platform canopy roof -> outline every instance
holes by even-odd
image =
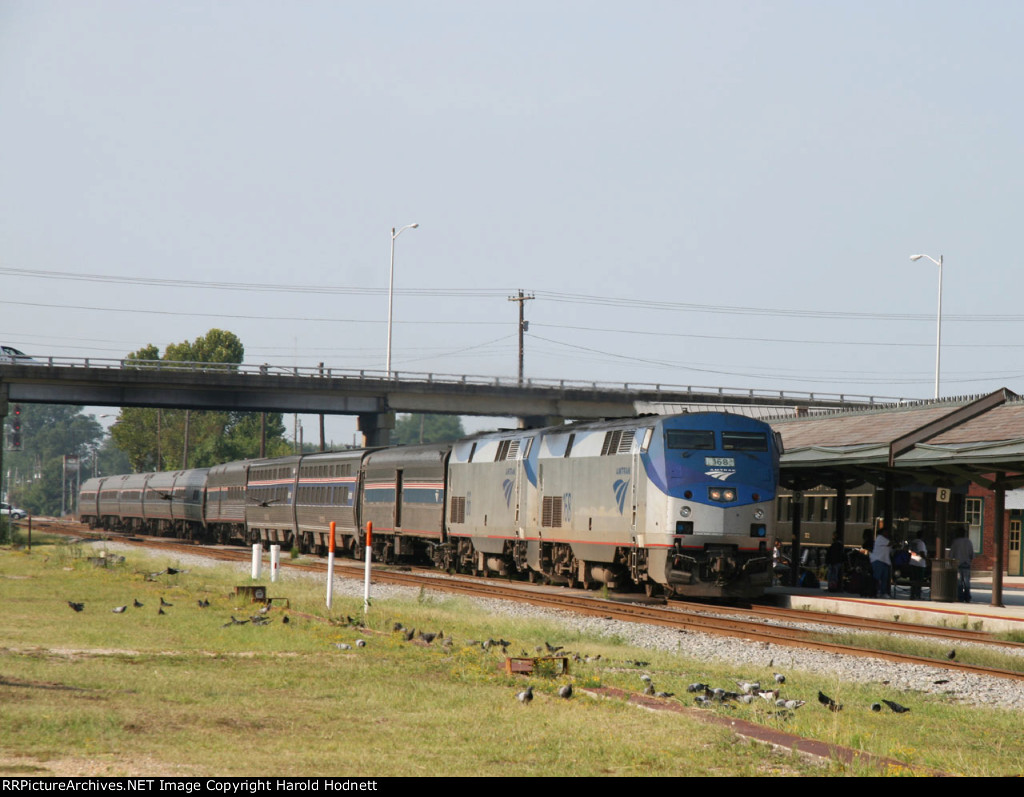
[[[1006,488],[1024,484],[1024,399],[1006,388],[987,395],[898,405],[885,408],[773,419],[768,421],[783,438],[782,485],[802,490],[820,484],[880,483],[889,475],[899,482],[955,486],[970,481],[992,487],[994,473],[1004,474],[1001,482]]]

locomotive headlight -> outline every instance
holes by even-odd
[[[688,518],[692,513],[691,507],[687,506],[680,507],[680,516],[684,518]]]
[[[710,500],[718,501],[722,501],[722,491],[716,488],[712,488],[709,492]]]
[[[735,491],[731,489],[728,489],[723,492],[722,500],[726,502],[731,502],[736,500],[736,495]]]

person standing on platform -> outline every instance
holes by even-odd
[[[919,532],[909,544],[910,563],[911,600],[921,600],[922,585],[927,565],[927,548]]]
[[[828,592],[843,592],[843,568],[845,560],[845,549],[839,532],[835,531],[833,535],[833,540],[827,551],[825,560],[828,570]]]
[[[879,597],[891,597],[890,583],[891,569],[891,547],[887,529],[880,527],[876,536],[871,555],[872,574],[877,586],[877,593]]]
[[[961,528],[958,532],[956,538],[950,547],[950,556],[958,561],[958,600],[964,602],[971,603],[970,585],[972,564],[974,553],[973,546],[965,529]]]

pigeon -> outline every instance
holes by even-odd
[[[209,601],[204,599],[197,600],[198,607],[202,609],[204,608],[208,608],[210,605]]]
[[[650,676],[646,674],[642,674],[639,676],[642,681],[648,684],[649,684],[653,681],[652,680]]]
[[[409,629],[403,632],[404,641],[408,642],[412,640],[416,633],[415,629]]]
[[[874,703],[870,705],[873,712],[880,712],[882,707],[880,703]]]
[[[347,643],[335,643],[335,646],[340,650],[351,650],[352,646]]]
[[[655,694],[655,690],[652,682],[649,681],[646,685],[643,691],[644,695],[650,696]]]
[[[168,567],[165,572],[169,575],[173,575],[177,574],[181,572],[180,570],[174,568]]]
[[[832,699],[819,690],[818,695],[818,699],[819,703],[828,708],[830,711],[835,712],[842,710],[842,705],[837,703]]]
[[[165,601],[165,600],[161,595],[160,602],[160,606],[163,607],[170,607],[174,605],[170,603]]]
[[[760,682],[752,682],[735,681],[735,682],[745,694],[751,694],[760,690],[761,685]]]
[[[134,599],[133,602],[133,606],[136,608],[141,608],[145,605],[136,599]]]
[[[742,703],[749,705],[753,702],[755,696],[752,694],[745,694],[739,696],[738,700]]]
[[[563,646],[554,646],[549,643],[545,640],[545,645],[549,654],[553,655],[557,653],[562,650],[563,650]]]
[[[696,683],[692,683],[687,686],[687,692],[690,693],[703,692],[708,688],[706,684],[698,682]]]
[[[393,630],[394,632],[403,631],[404,627],[402,623],[400,622],[395,622],[393,626]]]
[[[366,641],[362,639],[357,639],[355,643],[356,647],[357,647],[361,648],[366,646]]]
[[[248,623],[250,621],[246,620],[242,621],[238,620],[233,616],[231,616],[230,621],[221,627],[228,627],[234,625],[243,625]]]
[[[804,705],[806,701],[792,699],[788,700],[782,699],[776,699],[776,707],[790,710],[794,710]]]
[[[763,691],[759,691],[757,695],[768,702],[772,702],[777,699],[779,694],[779,690],[767,690]]]
[[[696,705],[706,708],[714,706],[714,702],[710,699],[704,696],[696,696],[695,701]]]
[[[127,608],[127,604],[122,606],[116,607],[112,609],[112,613],[116,613],[120,614],[125,612]]]
[[[78,603],[70,601],[67,601],[68,606],[73,609],[76,613],[84,611],[84,603]]]
[[[289,624],[290,620],[289,616],[285,615],[282,618],[282,623],[285,624]]]
[[[673,692],[658,691],[654,693],[654,697],[661,698],[670,698],[674,696]]]
[[[572,684],[567,684],[559,688],[558,693],[558,697],[565,699],[570,699],[573,694],[573,688]]]
[[[905,713],[910,711],[910,709],[895,702],[883,699],[882,702],[886,704],[893,712],[900,714]]]
[[[166,613],[162,607],[158,609],[158,615],[166,615]]]
[[[951,649],[946,655],[946,658],[951,661],[955,659],[956,655],[956,653],[955,649]]]
[[[783,684],[787,681],[785,675],[778,673],[774,673],[773,677],[776,683]]]
[[[527,689],[516,694],[516,699],[521,703],[525,705],[529,704],[533,698],[532,686],[528,686]]]
[[[431,644],[438,635],[435,633],[426,633],[421,631],[419,634],[419,638],[423,640],[427,645]]]

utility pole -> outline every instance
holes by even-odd
[[[528,323],[524,318],[524,305],[525,301],[536,299],[534,295],[527,295],[520,289],[517,296],[508,297],[508,301],[519,303],[518,344],[518,381],[521,386],[524,378],[524,333],[528,328]]]

